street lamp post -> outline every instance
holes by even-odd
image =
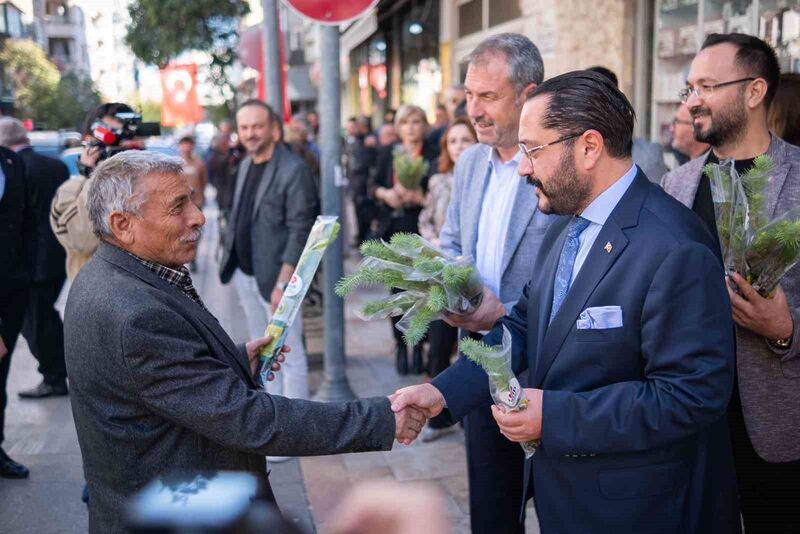
[[[278,18],[277,0],[262,0],[263,16],[264,56],[263,74],[265,85],[266,101],[279,116],[283,117],[283,101],[281,77],[282,66],[280,52],[280,32]]]
[[[321,78],[319,99],[322,196],[322,214],[342,217],[342,189],[337,178],[340,160],[340,89],[339,28],[333,24],[320,27],[321,39]],[[324,295],[323,299],[325,352],[324,357],[324,378],[316,397],[319,400],[330,401],[349,400],[355,398],[347,379],[345,369],[343,300],[334,293],[335,284],[343,276],[343,239],[341,234],[328,249],[324,257]]]

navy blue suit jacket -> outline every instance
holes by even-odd
[[[544,389],[541,447],[526,464],[526,500],[532,487],[542,532],[633,532],[640,533],[739,532],[735,477],[725,415],[734,377],[733,323],[722,268],[714,240],[696,216],[639,173],[600,232],[553,322],[548,325],[553,295],[553,282],[569,219],[556,222],[549,229],[532,272],[533,276],[515,307],[486,337],[486,343],[499,345],[504,325],[513,335],[513,368],[517,375],[527,374],[529,387]],[[489,399],[487,376],[463,356],[432,383],[444,393],[449,410],[457,419]],[[610,329],[576,329],[576,320],[586,307],[621,306],[624,326]]]

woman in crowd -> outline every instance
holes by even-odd
[[[800,107],[798,103],[800,99],[800,73],[783,73],[781,77],[775,96],[770,106],[768,120],[770,129],[776,136],[793,145],[800,146]]]
[[[419,225],[420,234],[436,246],[440,246],[440,232],[445,220],[451,197],[454,177],[453,172],[455,164],[464,150],[477,142],[475,130],[467,117],[459,117],[446,129],[441,139],[441,149],[438,164],[438,173],[430,178],[425,207],[420,214]],[[457,340],[457,329],[440,320],[432,323],[428,333],[429,348],[427,373],[432,378],[448,368]],[[441,415],[429,420],[421,435],[422,441],[431,441],[439,437],[451,427]]]
[[[427,145],[424,141],[429,126],[423,109],[414,105],[403,105],[397,111],[395,117],[395,127],[401,141],[395,145],[378,148],[376,163],[369,178],[368,193],[378,205],[378,236],[387,241],[396,233],[404,232],[419,233],[418,221],[425,199],[429,174],[434,168],[437,148]],[[421,181],[419,187],[408,189],[399,183],[394,165],[394,157],[396,151],[412,159],[420,157],[427,161],[428,169]],[[394,327],[393,331],[397,343],[396,358],[397,371],[401,374],[408,374],[407,347],[401,333]],[[422,345],[418,344],[413,349],[413,373],[420,374],[423,369]],[[400,318],[392,318],[393,326]]]

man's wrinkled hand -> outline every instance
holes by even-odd
[[[401,443],[407,445],[411,444],[417,437],[425,423],[426,419],[425,414],[420,410],[414,407],[407,407],[399,411],[395,412],[396,429],[395,434],[395,438]]]
[[[506,413],[503,409],[495,405],[492,406],[492,413],[503,435],[512,442],[524,443],[541,438],[542,432],[542,408],[543,390],[527,388],[523,390],[529,403],[524,410]]]
[[[505,308],[494,293],[487,287],[484,286],[482,300],[480,306],[473,313],[466,315],[459,315],[445,312],[444,319],[449,325],[471,332],[478,332],[490,330],[494,326],[496,322],[506,314]]]
[[[2,336],[0,336],[0,359],[1,359],[7,355],[8,351],[6,346],[3,340]]]
[[[733,312],[733,319],[738,325],[766,338],[774,341],[791,337],[793,332],[793,323],[785,293],[779,285],[772,298],[763,298],[739,273],[732,273],[732,281],[739,288],[741,295],[737,294],[732,287],[731,280],[727,280],[727,286]]]
[[[389,398],[392,403],[392,410],[397,413],[410,405],[422,411],[427,418],[435,417],[441,413],[444,408],[445,403],[443,395],[436,387],[429,383],[398,389],[394,394],[390,395]]]
[[[272,341],[273,336],[265,336],[246,343],[246,347],[251,373],[255,374],[258,369],[260,351]],[[279,371],[281,367],[281,363],[285,361],[285,354],[291,352],[291,348],[287,345],[283,345],[279,354],[272,363],[270,372],[268,374],[268,381],[274,380],[275,376],[275,372]]]

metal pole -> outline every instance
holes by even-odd
[[[319,96],[322,198],[322,214],[342,217],[342,189],[338,180],[340,151],[340,87],[339,30],[337,26],[322,26],[320,30],[321,38],[321,80]],[[325,352],[324,357],[324,379],[316,396],[317,400],[331,401],[350,400],[355,398],[347,379],[345,369],[343,300],[334,293],[335,284],[343,276],[343,239],[341,234],[324,255],[324,295],[323,299]]]
[[[263,75],[265,83],[266,101],[279,116],[283,117],[283,101],[281,75],[280,47],[279,42],[280,36],[277,6],[277,0],[262,0],[263,15],[264,55]]]

